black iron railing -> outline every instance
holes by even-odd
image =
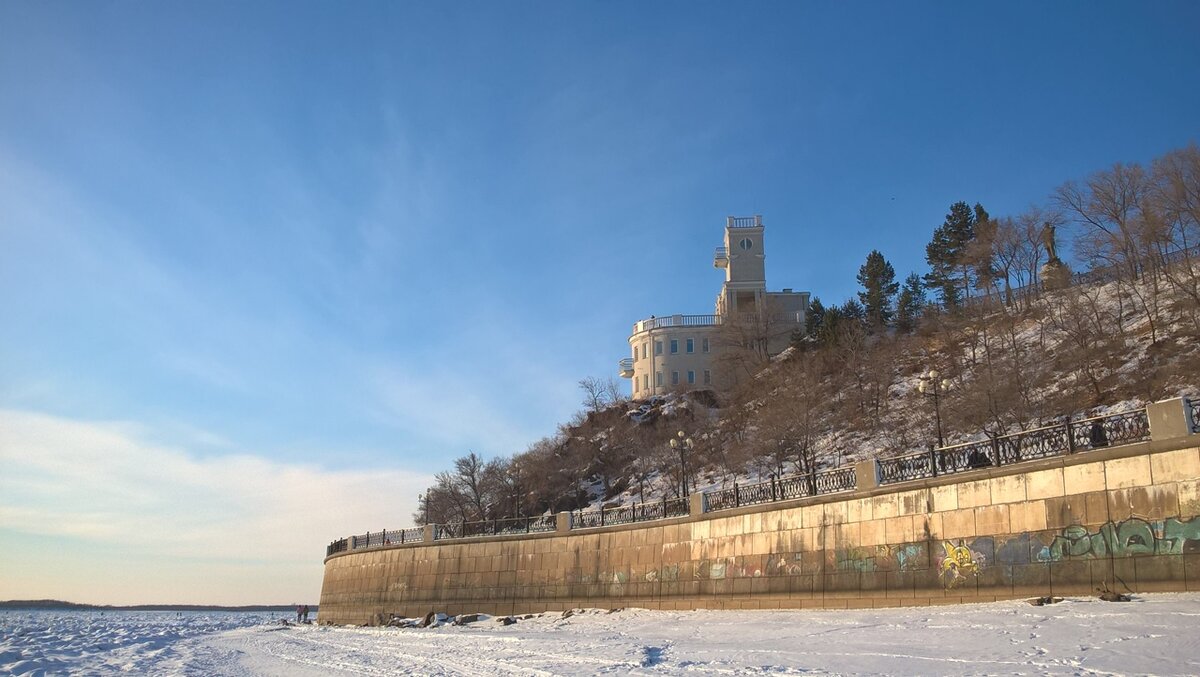
[[[333,541],[327,548],[327,556],[343,551],[388,545],[395,545],[422,542],[424,535],[423,528],[417,527],[400,530],[383,530],[379,532],[370,532],[360,535],[356,535]]]
[[[441,540],[459,538],[463,537],[465,522],[454,522],[456,523],[433,524],[433,536],[434,540]]]
[[[543,516],[512,518],[484,521],[462,523],[457,536],[448,536],[449,538],[505,535],[511,535],[552,531],[556,529],[556,517],[552,515],[543,515]]]
[[[848,467],[807,474],[794,475],[753,484],[742,485],[734,484],[732,488],[716,490],[705,492],[705,512],[720,510],[738,507],[848,491],[856,488],[855,468]]]
[[[689,498],[665,498],[661,501],[647,502],[625,506],[619,506],[597,510],[579,511],[572,513],[572,529],[591,528],[685,516],[689,515]]]
[[[880,484],[888,484],[962,472],[970,470],[1068,454],[1112,445],[1132,443],[1149,439],[1149,422],[1145,408],[1126,412],[1066,422],[973,442],[879,460]]]
[[[1120,413],[1074,420],[963,444],[907,454],[876,461],[880,484],[890,484],[1068,454],[1104,447],[1144,441],[1150,438],[1149,421],[1145,408]],[[851,491],[856,488],[855,468],[848,467],[786,477],[703,492],[703,512]],[[583,529],[688,516],[689,498],[673,498],[624,506],[571,513],[571,529]],[[558,527],[555,514],[532,517],[474,522],[457,522],[431,525],[435,540],[485,536],[515,535],[553,531]],[[333,541],[327,548],[327,556],[355,549],[423,542],[424,529],[418,527],[402,530],[371,532]],[[1192,433],[1200,433],[1200,402],[1184,399],[1184,408]]]
[[[1191,429],[1191,433],[1200,434],[1200,400],[1192,400],[1184,398],[1185,411],[1190,415]]]

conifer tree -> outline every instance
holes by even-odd
[[[936,229],[931,241],[926,248],[926,257],[931,272],[924,277],[928,288],[936,290],[945,309],[958,308],[969,289],[970,283],[970,271],[967,250],[975,235],[975,225],[980,218],[988,219],[987,213],[980,204],[976,204],[974,210],[965,201],[952,204],[943,224]]]
[[[893,315],[893,300],[900,286],[895,280],[895,272],[893,267],[878,250],[872,250],[858,273],[857,280],[863,288],[857,295],[865,310],[867,321],[872,328],[877,330],[889,324]]]
[[[865,307],[855,299],[851,298],[846,301],[840,306],[839,310],[843,318],[861,321],[867,320],[867,315]]]
[[[824,320],[826,310],[819,298],[814,296],[810,301],[806,316],[806,324],[805,331],[808,336],[816,336]]]
[[[920,276],[914,272],[907,276],[899,293],[896,306],[896,327],[898,331],[906,333],[912,331],[915,327],[925,303],[924,285]]]

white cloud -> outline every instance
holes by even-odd
[[[0,598],[60,597],[99,602],[285,603],[317,599],[325,545],[335,538],[368,530],[409,526],[418,493],[431,482],[431,477],[395,470],[333,471],[245,454],[201,457],[189,451],[147,443],[136,425],[78,421],[24,411],[0,410],[0,570]]]

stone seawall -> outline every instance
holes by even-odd
[[[1121,592],[1200,590],[1200,449],[1196,435],[1148,442],[850,493],[629,525],[514,537],[492,537],[351,551],[327,557],[320,603],[321,623],[376,623],[392,614],[415,617],[431,611],[506,614],[584,607],[641,607],[657,609],[855,607],[943,604],[1047,595],[1087,594],[1104,585]]]

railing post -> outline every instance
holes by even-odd
[[[402,529],[400,533],[401,533],[401,537],[400,541],[403,546],[404,542],[405,544],[406,532],[408,530]]]
[[[1186,398],[1173,398],[1148,405],[1146,409],[1147,418],[1150,429],[1150,438],[1154,441],[1184,437],[1192,434],[1191,406]]]
[[[734,489],[735,507],[740,507],[740,495],[738,485],[735,481],[732,489]]]
[[[935,477],[938,475],[937,459],[936,452],[934,445],[930,444],[928,449],[929,461],[932,476]]]
[[[700,492],[696,492],[689,496],[688,512],[689,516],[696,516],[704,513],[706,493]]]
[[[1069,416],[1065,426],[1067,441],[1067,453],[1070,454],[1075,452],[1075,444]]]
[[[855,476],[856,490],[861,491],[873,489],[879,486],[880,473],[878,459],[871,459],[856,463],[855,468]]]
[[[436,524],[428,523],[423,526],[423,541],[429,543],[433,542],[436,538]]]
[[[605,526],[605,513],[603,504],[602,503],[599,510],[600,518],[600,526]]]
[[[776,494],[776,480],[773,475],[770,480],[771,486],[771,498],[772,502],[777,501]]]
[[[572,530],[572,513],[568,512],[560,512],[556,514],[556,532],[561,533],[566,533]]]
[[[994,466],[998,467],[1002,465],[1002,461],[999,442],[1000,437],[998,435],[991,438],[991,444],[993,456],[993,462]]]

